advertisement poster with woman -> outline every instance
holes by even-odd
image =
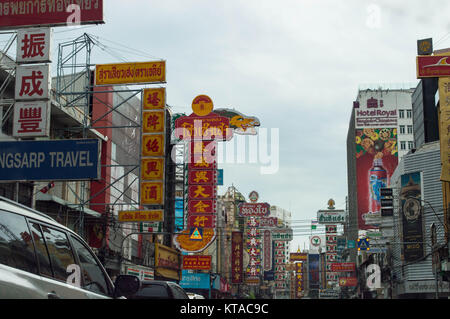
[[[397,128],[365,128],[356,130],[356,158],[357,180],[358,223],[358,229],[363,230],[377,228],[377,226],[370,223],[369,219],[380,215],[380,189],[389,186],[391,177],[398,164]]]

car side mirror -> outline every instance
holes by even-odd
[[[116,279],[114,285],[115,285],[114,294],[114,298],[117,298],[122,296],[126,297],[130,296],[134,294],[139,290],[141,286],[141,282],[139,278],[135,276],[131,275],[119,275]]]

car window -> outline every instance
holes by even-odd
[[[71,236],[73,246],[76,253],[80,262],[83,280],[82,281],[82,288],[93,292],[106,295],[109,293],[108,286],[104,273],[98,264],[95,258],[89,250],[75,237]]]
[[[170,285],[173,294],[175,299],[187,299],[189,298],[183,289],[179,287],[176,285]]]
[[[140,290],[133,296],[129,299],[169,299],[170,297],[168,292],[167,287],[157,284],[144,284]]]
[[[69,266],[75,264],[75,262],[71,247],[68,241],[67,235],[63,232],[47,226],[41,224],[41,227],[50,257],[52,267],[53,271],[53,275],[55,279],[61,280],[66,282],[69,275],[67,271]]]
[[[41,229],[38,223],[30,222],[30,228],[35,247],[38,263],[40,274],[49,277],[53,277],[53,273],[51,267],[49,256],[43,237]]]
[[[32,238],[24,216],[3,211],[0,210],[0,263],[19,269],[33,273],[37,273],[37,266]]]

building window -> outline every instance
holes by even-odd
[[[404,118],[404,110],[399,110],[399,118]]]
[[[407,110],[407,118],[412,118],[412,110]]]
[[[414,142],[412,141],[408,141],[408,149],[410,150],[414,148]]]
[[[413,126],[412,125],[408,125],[407,128],[407,132],[408,134],[412,134],[413,132]]]
[[[401,151],[402,150],[406,150],[406,142],[405,141],[401,141],[400,144]]]
[[[400,125],[400,134],[405,134],[405,126],[404,125]]]

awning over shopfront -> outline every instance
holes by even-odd
[[[80,211],[80,207],[76,205],[51,194],[45,194],[39,191],[36,195],[36,201],[45,201],[54,202],[67,207],[71,209],[71,210]],[[86,207],[84,207],[83,210],[86,214],[93,216],[98,218],[102,216],[101,214],[93,210]]]

